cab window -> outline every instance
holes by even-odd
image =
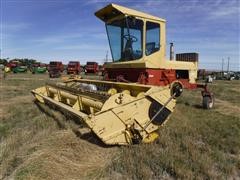
[[[160,24],[151,22],[146,22],[146,48],[145,53],[146,55],[150,55],[159,50],[160,48]]]
[[[132,17],[127,17],[122,19],[121,19],[108,23],[106,23],[107,32],[110,46],[113,60],[114,62],[119,61],[127,61],[136,60],[141,58],[143,54],[142,48],[143,26],[143,21]]]

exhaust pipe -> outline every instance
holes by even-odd
[[[170,60],[173,61],[174,59],[174,44],[172,43],[170,43]]]

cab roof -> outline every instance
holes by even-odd
[[[139,17],[147,19],[149,19],[157,21],[166,22],[166,20],[160,18],[155,16],[153,16],[149,14],[134,10],[134,9],[127,8],[116,4],[110,4],[105,7],[97,11],[95,14],[98,18],[105,22],[119,15],[126,15],[130,16]]]

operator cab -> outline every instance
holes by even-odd
[[[140,60],[144,57],[155,53],[160,51],[161,38],[160,37],[160,28],[161,23],[165,25],[165,20],[143,13],[114,4],[110,4],[104,8],[94,14],[105,22],[108,38],[112,56],[113,62],[122,62],[129,61]],[[162,42],[165,40],[163,38]]]

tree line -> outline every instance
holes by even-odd
[[[34,59],[22,58],[23,59],[19,58],[10,59],[8,58],[3,58],[1,59],[0,57],[0,64],[6,65],[11,61],[18,61],[22,64],[20,65],[26,66],[30,66],[35,63],[38,62],[38,61]]]

